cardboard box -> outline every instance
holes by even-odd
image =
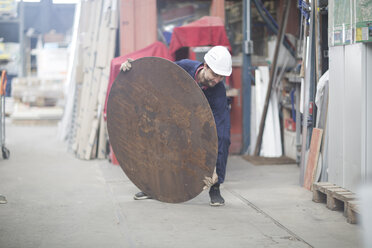
[[[68,65],[68,52],[66,48],[55,48],[53,49],[41,49],[37,50],[37,74],[38,78],[43,79],[57,79],[62,80],[66,79],[67,75]]]
[[[64,42],[65,38],[66,37],[62,34],[53,32],[49,32],[51,33],[44,34],[44,43],[55,43]]]

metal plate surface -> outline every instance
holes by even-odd
[[[216,163],[218,148],[218,141],[213,114],[204,95],[191,76],[180,67],[172,62],[161,58],[153,57],[145,57],[132,62],[132,70],[125,72],[120,72],[111,89],[107,105],[107,124],[110,143],[121,167],[132,182],[141,190],[159,201],[174,203],[184,202],[197,196],[202,190],[204,177],[212,175]]]

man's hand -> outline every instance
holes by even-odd
[[[205,177],[203,181],[205,185],[203,188],[203,190],[205,190],[209,188],[214,185],[214,184],[218,182],[218,176],[216,172],[216,168],[215,167],[212,177]]]
[[[120,70],[124,72],[127,71],[129,71],[131,68],[132,67],[131,62],[135,61],[134,60],[130,58],[128,58],[126,62],[125,60],[125,62],[121,64]]]

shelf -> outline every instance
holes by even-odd
[[[292,110],[292,105],[290,104],[282,104],[282,106],[283,108]]]
[[[0,24],[3,23],[7,24],[8,23],[19,23],[20,21],[18,18],[16,19],[0,19]]]
[[[298,75],[300,74],[288,73],[284,76],[288,79],[289,83],[301,83],[301,79],[303,79]]]

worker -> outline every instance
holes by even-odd
[[[217,130],[218,142],[218,153],[215,171],[211,178],[207,177],[204,181],[205,185],[204,189],[209,188],[210,202],[210,206],[222,206],[225,202],[220,192],[220,186],[224,181],[225,177],[229,146],[230,146],[230,115],[227,100],[225,87],[222,81],[226,76],[230,76],[232,71],[232,60],[229,52],[224,46],[214,46],[204,56],[204,63],[187,59],[174,62],[179,66],[184,69],[187,73],[193,77],[203,92],[208,101],[214,117]],[[142,192],[138,192],[133,198],[137,200],[149,199],[152,197]],[[126,71],[131,69],[131,63],[133,60],[129,59],[121,65],[121,70]]]

